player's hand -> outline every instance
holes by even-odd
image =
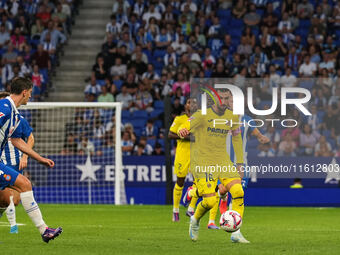
[[[23,170],[23,169],[27,168],[28,163],[27,158],[22,157],[19,163],[19,170]]]
[[[269,143],[270,141],[271,140],[267,137],[261,134],[258,138],[258,141],[263,144]]]
[[[42,160],[40,160],[40,163],[46,166],[46,167],[53,168],[55,164],[54,161],[46,158],[42,158]]]
[[[186,128],[184,128],[180,130],[179,129],[178,133],[181,138],[183,138],[187,137],[190,133]]]

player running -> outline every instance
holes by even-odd
[[[44,158],[27,145],[21,138],[21,135],[18,129],[20,122],[20,116],[17,109],[20,105],[26,105],[31,96],[33,84],[29,79],[18,77],[12,80],[11,85],[11,91],[10,96],[4,99],[0,100],[0,133],[1,155],[9,138],[10,138],[13,145],[21,151],[42,164],[50,168],[54,167],[54,163],[51,159]],[[13,169],[0,162],[0,191],[7,187],[14,189],[19,193],[22,204],[26,212],[34,224],[38,229],[42,237],[43,241],[48,242],[61,234],[63,228],[59,227],[57,229],[49,228],[44,221],[38,205],[35,201],[30,181],[24,176]],[[8,205],[7,201],[0,200],[0,217],[6,209]]]
[[[173,192],[173,216],[172,220],[175,222],[179,221],[179,206],[182,195],[185,179],[189,172],[190,164],[190,141],[189,137],[185,138],[180,138],[177,134],[179,127],[186,122],[187,122],[192,113],[197,110],[197,104],[196,99],[188,98],[184,107],[186,111],[181,115],[176,117],[173,122],[170,128],[168,136],[169,139],[177,139],[177,144],[175,160],[174,165],[174,172],[177,176],[177,180]],[[189,217],[193,215],[197,201],[197,198],[192,200],[186,213]]]
[[[28,155],[23,153],[15,147],[13,145],[9,139],[2,153],[1,158],[1,162],[10,167],[14,169],[18,172],[22,174],[23,170],[27,167]],[[9,205],[5,212],[8,220],[10,224],[10,233],[18,233],[18,226],[16,222],[16,218],[15,207],[19,204],[20,200],[20,194],[16,191],[7,187],[1,194],[2,198],[6,200]],[[21,138],[27,143],[30,148],[33,148],[34,144],[34,138],[31,127],[27,121],[24,117],[20,116],[20,121],[16,131],[21,133]],[[6,92],[0,92],[0,100],[10,95],[10,93]]]
[[[218,90],[218,95],[220,100],[220,104],[215,104],[210,108],[207,109],[206,115],[202,115],[201,111],[197,111],[186,123],[179,128],[178,135],[181,137],[186,137],[193,133],[195,137],[195,141],[191,148],[191,167],[195,168],[194,175],[197,188],[190,190],[190,197],[193,197],[195,193],[203,199],[198,205],[194,215],[190,219],[189,236],[194,241],[198,240],[199,224],[200,220],[208,210],[214,207],[217,202],[216,193],[216,189],[218,178],[226,190],[224,194],[229,191],[234,199],[233,202],[233,209],[239,213],[243,218],[244,204],[244,194],[241,183],[240,168],[243,162],[242,140],[238,123],[239,116],[233,114],[227,107],[229,92],[226,90]],[[232,141],[235,149],[237,160],[237,165],[236,170],[226,150],[226,136],[232,131]],[[224,171],[209,172],[205,171],[213,166],[219,166],[230,170]],[[200,166],[205,166],[205,169],[200,170]],[[222,120],[223,124],[218,124]],[[220,190],[224,192],[224,188]]]
[[[244,165],[244,169],[247,169],[248,163],[247,159],[248,151],[248,137],[251,135],[256,137],[260,143],[264,144],[270,142],[269,138],[263,135],[258,128],[252,127],[248,123],[252,124],[252,118],[247,115],[239,116],[239,122],[244,124],[240,125],[243,148]],[[246,243],[250,242],[244,238],[239,229],[231,234],[231,241],[233,242]],[[236,157],[234,149],[232,143],[230,134],[227,138],[227,152],[233,162],[236,162]],[[227,204],[228,196],[227,194],[225,198],[221,198],[220,205],[220,210],[221,214],[228,210]],[[242,181],[242,186],[244,190],[247,188],[249,177],[249,171],[243,171],[244,175]],[[233,96],[229,91],[228,104],[228,108],[233,112]]]

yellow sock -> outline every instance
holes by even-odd
[[[241,217],[243,217],[244,209],[244,192],[241,184],[234,184],[229,191],[232,197],[232,210],[237,211],[239,214],[240,212]]]
[[[203,199],[198,205],[194,215],[194,218],[198,221],[203,217],[206,212],[212,208],[213,208],[216,203],[216,197],[214,196],[212,197],[203,197]]]
[[[177,182],[174,187],[173,194],[173,208],[174,212],[179,212],[179,206],[182,195],[183,187],[178,186]]]
[[[193,196],[189,205],[189,208],[195,209],[198,199],[197,195],[196,197],[195,195],[194,198]]]
[[[219,198],[220,199],[218,195],[216,197],[216,201],[215,205],[211,209],[209,213],[210,213],[209,216],[209,222],[213,222],[215,221],[219,206],[219,200],[220,202]]]

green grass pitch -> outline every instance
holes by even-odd
[[[219,230],[208,230],[206,226],[208,219],[207,215],[202,219],[199,239],[195,244],[190,240],[188,234],[188,217],[184,216],[185,209],[181,208],[180,222],[174,224],[171,220],[171,206],[144,206],[80,205],[52,205],[42,204],[41,208],[46,222],[52,226],[62,226],[64,230],[61,236],[47,244],[42,241],[40,235],[20,205],[17,209],[17,222],[25,224],[19,227],[19,235],[8,234],[9,229],[5,214],[0,220],[0,244],[1,254],[63,254],[120,254],[124,255],[131,254],[210,254],[340,254],[340,208],[294,208],[272,207],[250,207],[246,208],[242,231],[246,238],[250,240],[252,244],[234,244],[230,242],[230,234]]]

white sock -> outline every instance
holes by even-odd
[[[173,208],[173,212],[175,213],[179,213],[179,208]]]
[[[194,212],[195,210],[196,209],[190,206],[188,208],[189,213],[190,212]]]
[[[194,216],[194,215],[190,217],[193,222],[197,224],[198,222],[198,221]]]
[[[13,196],[10,196],[10,203],[5,212],[6,212],[6,215],[11,227],[15,226],[16,225],[16,221],[15,206],[13,200]]]
[[[238,229],[238,230],[232,233],[233,234],[239,234],[240,233],[240,229]]]
[[[20,197],[22,202],[22,204],[26,212],[31,219],[34,224],[39,230],[42,235],[45,231],[47,226],[44,221],[42,217],[42,215],[38,205],[35,200],[33,195],[33,191],[28,191],[26,192],[20,193]]]
[[[215,224],[215,220],[209,220],[209,223],[207,224],[211,224],[211,223]]]
[[[7,207],[4,208],[0,207],[0,219],[2,216],[3,212],[5,212],[7,208]]]

